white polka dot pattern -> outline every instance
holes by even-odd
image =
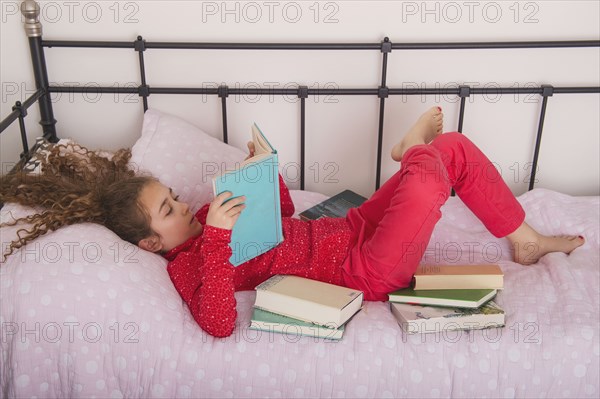
[[[11,397],[262,397],[497,397],[599,397],[599,249],[599,198],[574,198],[539,188],[520,197],[530,224],[545,234],[582,234],[587,243],[569,256],[550,253],[537,264],[526,268],[511,262],[506,243],[491,236],[457,198],[451,198],[442,210],[443,215],[425,256],[432,262],[487,261],[494,255],[505,273],[505,288],[496,299],[506,312],[506,326],[502,329],[406,336],[400,330],[385,303],[369,301],[348,326],[344,337],[340,342],[248,330],[254,292],[236,292],[238,317],[237,326],[231,337],[216,339],[201,331],[169,281],[163,258],[127,245],[104,227],[89,224],[67,227],[40,238],[12,256],[0,268],[2,372],[2,392]],[[317,194],[291,192],[299,212],[324,197]],[[7,221],[10,211],[17,216],[26,213],[24,208],[8,205],[2,211],[2,220]],[[14,236],[15,228],[2,228],[3,247]]]

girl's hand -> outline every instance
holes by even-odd
[[[247,144],[249,152],[249,155],[244,159],[247,160],[255,155],[255,149],[254,142],[250,141]]]
[[[232,192],[223,192],[214,198],[209,207],[207,215],[206,224],[214,227],[231,230],[235,224],[245,206],[243,202],[247,199],[243,196],[232,199],[228,201],[227,200],[232,197]]]

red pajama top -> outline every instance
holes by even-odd
[[[204,227],[201,234],[188,240],[164,255],[169,262],[167,269],[174,286],[188,306],[194,318],[201,328],[213,336],[222,337],[229,336],[234,330],[237,313],[234,291],[251,290],[270,277],[277,274],[291,274],[343,286],[341,266],[346,256],[351,236],[351,231],[346,219],[324,218],[313,221],[304,221],[290,217],[294,212],[294,206],[287,188],[280,175],[280,192],[284,241],[273,249],[236,267],[229,262],[232,252],[229,246],[232,231],[205,225],[209,204],[205,205],[195,215]]]

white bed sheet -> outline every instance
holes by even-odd
[[[549,254],[536,265],[525,267],[511,262],[509,249],[504,241],[493,237],[457,198],[451,198],[442,210],[443,215],[426,253],[424,262],[437,263],[496,261],[505,273],[505,288],[496,298],[506,312],[506,327],[499,329],[408,336],[402,333],[385,302],[368,302],[348,325],[343,340],[335,341],[254,331],[248,329],[255,292],[237,292],[238,325],[232,336],[216,340],[198,327],[170,284],[163,265],[121,263],[102,268],[95,262],[82,267],[74,263],[21,263],[11,259],[0,268],[2,341],[2,396],[30,397],[422,397],[599,397],[600,349],[599,336],[599,197],[572,197],[539,188],[518,197],[527,212],[527,222],[544,234],[580,234],[586,236],[586,244],[569,255]],[[291,192],[299,212],[325,197],[316,193]],[[46,237],[47,242],[58,242],[60,231]],[[63,335],[56,340],[56,330]]]

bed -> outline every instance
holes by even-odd
[[[386,302],[368,302],[348,325],[342,341],[256,331],[248,329],[255,293],[251,291],[236,292],[238,319],[233,336],[214,339],[199,328],[169,280],[164,259],[124,242],[106,228],[92,223],[69,226],[39,238],[7,259],[0,268],[2,366],[0,372],[2,397],[372,397],[598,397],[600,389],[600,273],[600,196],[572,196],[533,186],[518,198],[527,213],[527,222],[543,234],[582,234],[587,242],[570,255],[550,254],[528,268],[512,262],[507,241],[493,237],[457,197],[452,196],[442,208],[442,218],[435,230],[422,262],[430,264],[498,263],[505,274],[505,287],[495,299],[506,312],[505,328],[408,335],[401,331]],[[211,197],[210,183],[205,179],[198,184],[198,170],[216,172],[244,158],[246,153],[227,143],[226,101],[228,88],[217,89],[223,101],[223,141],[217,140],[184,119],[144,105],[144,118],[140,137],[132,149],[132,163],[141,171],[150,171],[180,194],[182,199],[198,207]],[[26,115],[26,108],[39,101],[42,120],[54,120],[47,94],[53,90],[46,75],[37,92],[3,121],[2,129]],[[60,141],[53,123],[44,123],[42,137],[31,150],[24,139],[23,164],[32,153]],[[326,198],[324,194],[303,190],[291,190],[297,214]],[[600,88],[557,88],[549,86],[526,90],[547,97],[562,92],[598,93]],[[4,204],[1,213],[3,222],[33,211],[13,204]],[[398,91],[386,87],[384,77],[382,87],[368,91],[382,100]],[[454,93],[462,99],[460,119],[464,110],[464,98],[477,92],[465,86]],[[29,45],[40,46],[33,63],[43,62],[43,46],[33,35]],[[15,228],[2,228],[2,247],[14,237]],[[144,83],[134,90],[146,99],[151,89]],[[295,92],[302,100],[312,92],[302,86]],[[381,45],[383,57],[391,50],[391,42],[384,40]],[[190,146],[174,146],[172,138],[175,134]],[[545,100],[541,112],[538,141],[543,127]],[[200,157],[189,148],[205,148]],[[376,181],[379,186],[380,172],[378,167]]]

